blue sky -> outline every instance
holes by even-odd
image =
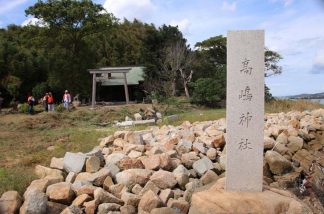
[[[96,0],[95,2],[102,4],[108,11],[113,13],[116,17],[121,18],[125,17],[129,19],[137,18],[146,22],[153,23],[157,26],[164,24],[177,25],[184,34],[190,44],[192,45],[207,38],[221,34],[226,36],[227,30],[254,29],[264,29],[266,33],[266,46],[280,53],[284,58],[281,62],[284,72],[280,75],[266,78],[266,82],[270,89],[272,94],[276,96],[292,95],[303,93],[311,93],[324,92],[324,0],[207,0]],[[0,27],[4,27],[13,23],[19,25],[27,22],[32,17],[26,17],[24,11],[27,7],[34,4],[37,0],[0,0]]]

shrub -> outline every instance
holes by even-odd
[[[190,87],[192,87],[193,91],[191,99],[191,102],[195,104],[208,106],[211,107],[217,106],[224,98],[225,100],[226,89],[224,85],[225,84],[218,83],[220,82],[216,79],[208,78],[201,78],[196,81],[190,84]]]
[[[55,111],[60,112],[62,112],[66,110],[63,105],[64,104],[60,104],[55,107]]]
[[[43,82],[38,84],[32,89],[32,93],[34,97],[38,99],[44,96],[45,93],[48,92],[48,87],[47,83]]]
[[[27,113],[28,111],[28,104],[27,103],[23,103],[19,105],[19,109],[18,109],[20,113]]]

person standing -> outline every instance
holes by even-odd
[[[54,99],[51,92],[49,92],[48,95],[48,100],[47,98],[48,106],[48,112],[50,112],[54,111]]]
[[[29,95],[27,99],[28,107],[28,112],[29,114],[33,114],[33,108],[35,100],[33,96],[31,95]]]
[[[46,93],[42,100],[45,112],[46,111],[48,111],[48,93]]]
[[[63,96],[63,100],[64,108],[68,110],[69,109],[69,105],[71,102],[71,96],[69,92],[67,91],[69,90],[65,90],[65,92]]]
[[[2,104],[4,99],[1,95],[1,91],[0,94],[0,114],[2,109]]]

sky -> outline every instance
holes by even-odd
[[[163,24],[178,26],[192,47],[197,42],[219,35],[226,35],[228,30],[242,30],[265,29],[265,46],[281,54],[283,58],[280,63],[283,68],[283,74],[266,78],[266,83],[274,96],[294,95],[304,93],[315,93],[324,92],[324,0],[95,0],[95,2],[103,5],[107,10],[122,20],[124,17],[131,20],[135,18],[145,22],[152,23],[157,27]],[[9,24],[25,25],[31,21],[33,17],[26,17],[24,10],[34,4],[37,0],[0,0],[0,27],[5,27]]]

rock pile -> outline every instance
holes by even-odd
[[[139,131],[117,131],[112,135],[102,139],[99,146],[88,153],[73,153],[67,152],[63,158],[52,158],[50,167],[36,166],[35,173],[39,178],[31,183],[22,197],[14,191],[10,191],[3,194],[0,200],[0,213],[31,213],[36,214],[49,213],[76,214],[83,213],[116,214],[151,213],[156,214],[189,213],[199,213],[199,198],[206,198],[211,197],[202,193],[197,198],[195,191],[213,183],[222,181],[226,168],[225,159],[226,155],[225,142],[226,129],[225,118],[221,120],[190,123],[188,121],[177,127],[172,126],[152,127],[147,130]],[[264,166],[264,177],[265,187],[274,191],[279,191],[290,205],[276,204],[267,208],[275,210],[280,206],[280,212],[288,212],[292,203],[297,207],[305,211],[310,210],[308,206],[290,193],[281,189],[304,187],[306,191],[314,190],[313,194],[324,192],[323,185],[324,178],[322,173],[324,164],[323,153],[324,137],[321,141],[316,136],[323,136],[324,130],[324,108],[310,112],[294,112],[265,115],[265,130],[264,143],[265,147]],[[212,204],[204,204],[209,208],[214,209],[213,213],[217,213]],[[250,210],[251,214],[258,210]],[[251,200],[258,201],[257,197]]]

